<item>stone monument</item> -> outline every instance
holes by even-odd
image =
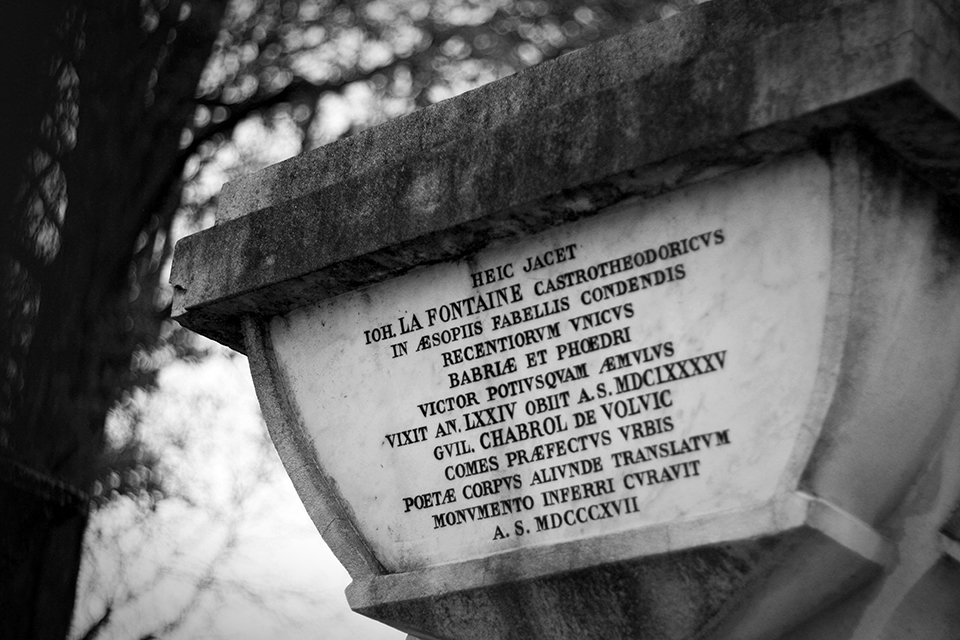
[[[959,637],[960,617],[960,3],[950,0],[716,0],[225,185],[215,227],[180,241],[174,262],[175,316],[182,324],[247,354],[269,431],[315,525],[354,579],[346,594],[352,609],[421,638],[877,639]]]

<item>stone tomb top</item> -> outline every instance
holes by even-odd
[[[498,238],[516,237],[592,214],[629,196],[651,197],[689,183],[824,143],[825,133],[851,127],[870,134],[904,158],[916,173],[944,192],[960,198],[960,130],[960,45],[954,35],[956,4],[923,0],[848,0],[777,3],[725,0],[701,4],[663,21],[584,49],[224,185],[215,227],[178,242],[171,280],[175,288],[172,313],[185,325],[246,353],[240,318],[246,314],[269,316],[399,275],[426,262],[466,257]]]
[[[275,318],[270,324],[277,358],[324,469],[333,477],[376,556],[392,572],[486,556],[519,547],[566,541],[752,507],[771,499],[799,440],[815,379],[827,299],[830,237],[829,172],[821,159],[809,157],[677,192],[644,207],[627,201],[602,215],[478,254],[470,260],[438,265]]]

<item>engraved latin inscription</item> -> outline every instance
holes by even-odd
[[[814,397],[830,283],[832,223],[829,168],[814,156],[731,174],[659,197],[626,200],[591,216],[508,241],[496,241],[463,260],[425,264],[408,273],[276,316],[269,324],[278,366],[318,464],[332,481],[329,490],[378,559],[393,572],[482,558],[531,546],[573,545],[596,538],[594,549],[628,540],[673,540],[674,534],[769,504],[790,487],[791,461],[806,451],[796,443],[811,432],[810,397]]]
[[[389,505],[397,520],[414,519],[438,536],[477,537],[491,541],[543,536],[548,532],[642,514],[647,495],[669,485],[698,482],[711,473],[711,452],[737,443],[737,436],[727,424],[693,433],[682,425],[696,409],[702,393],[690,390],[695,379],[724,377],[729,357],[726,344],[705,344],[695,350],[660,321],[648,302],[649,291],[667,289],[698,276],[702,255],[717,251],[728,240],[723,228],[708,229],[611,257],[599,247],[565,243],[466,273],[468,295],[411,310],[390,322],[358,329],[365,349],[384,350],[386,367],[416,356],[432,366],[419,366],[433,391],[397,408],[379,442],[411,467],[435,469],[418,477],[434,478]]]

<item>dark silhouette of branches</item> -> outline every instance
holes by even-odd
[[[145,448],[163,452],[160,468],[166,480],[166,496],[157,502],[142,494],[115,497],[103,506],[103,517],[95,518],[87,542],[89,550],[82,580],[81,606],[84,616],[72,635],[80,640],[107,637],[170,637],[177,634],[188,635],[208,614],[224,605],[243,606],[261,611],[263,617],[277,616],[282,624],[286,611],[320,610],[324,605],[319,596],[293,584],[264,584],[263,577],[252,577],[235,571],[253,549],[270,549],[276,541],[258,540],[249,531],[282,519],[276,496],[287,481],[249,393],[249,380],[239,359],[220,351],[201,365],[179,364],[174,375],[166,374],[154,392],[137,394],[126,411],[113,413],[110,425],[111,438],[122,441],[132,433],[144,433]],[[216,457],[238,461],[227,472],[208,478],[208,467]],[[175,585],[177,600],[167,606],[158,605]],[[101,486],[101,493],[118,493],[117,483]],[[230,389],[223,389],[223,381],[231,381]]]

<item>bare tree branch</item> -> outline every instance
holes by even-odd
[[[86,632],[86,633],[77,640],[95,640],[110,621],[113,611],[112,606],[108,605],[105,609],[103,613]]]

